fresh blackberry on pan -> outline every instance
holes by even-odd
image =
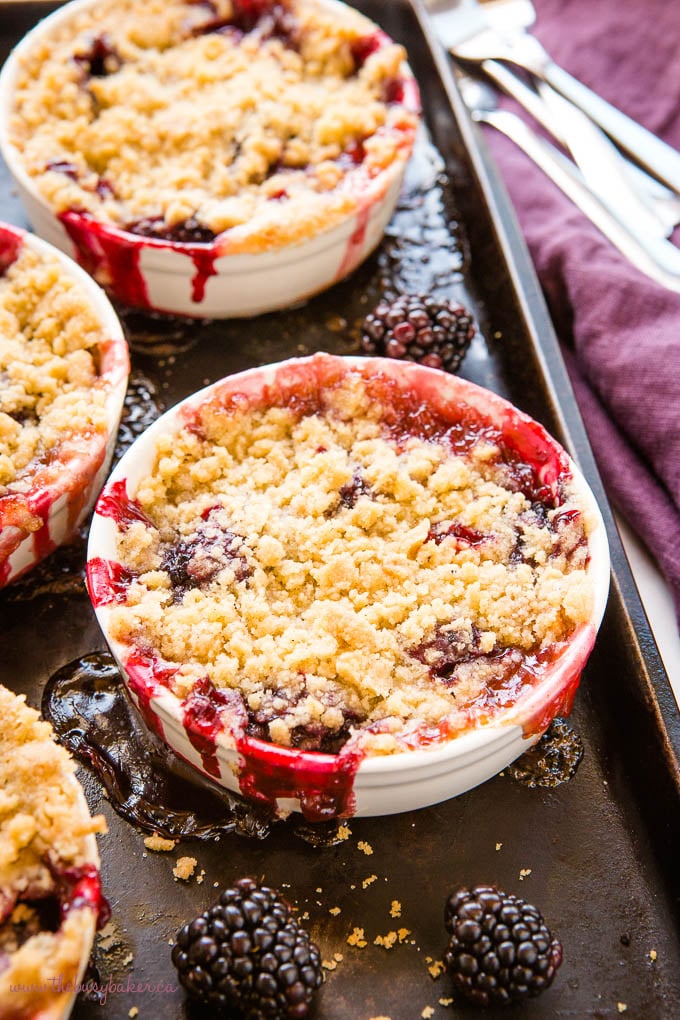
[[[537,908],[519,898],[490,886],[478,885],[471,889],[461,887],[448,898],[445,909],[445,923],[450,939],[444,953],[444,962],[453,980],[454,988],[472,1003],[485,1007],[491,1005],[509,1005],[539,994],[551,984],[562,961],[562,946],[558,939],[552,936]]]
[[[172,961],[178,972],[179,980],[191,997],[208,1004],[220,1013],[236,1010],[246,1020],[296,1020],[307,1017],[314,993],[322,981],[319,950],[291,913],[290,908],[277,892],[248,878],[244,878],[222,892],[217,903],[180,928],[172,952]]]
[[[402,295],[391,301],[383,299],[365,319],[363,325],[362,347],[365,354],[383,356],[418,362],[429,367],[439,368],[454,372],[458,370],[475,334],[474,320],[470,312],[462,305],[449,301],[440,301],[425,295]]]

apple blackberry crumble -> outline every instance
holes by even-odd
[[[62,1018],[75,992],[76,986],[89,954],[98,917],[106,910],[100,888],[97,852],[93,833],[106,831],[103,817],[90,818],[81,788],[75,778],[75,767],[64,749],[55,744],[51,727],[21,698],[0,686],[0,712],[4,721],[0,738],[0,1015],[7,1020],[31,1017]]]
[[[306,239],[338,223],[361,206],[362,194],[409,155],[417,118],[417,92],[405,64],[405,52],[364,17],[346,5],[319,0],[104,0],[61,21],[23,57],[10,136],[38,190],[58,215],[76,211],[132,233],[178,243],[206,243],[228,230],[228,251],[260,251]]]
[[[435,402],[381,369],[379,359],[355,365],[321,354],[258,390],[247,384],[241,393],[229,381],[183,409],[177,431],[157,436],[153,469],[127,492],[125,480],[106,489],[97,513],[117,519],[116,589],[107,598],[108,636],[139,657],[155,657],[154,674],[186,703],[206,696],[229,715],[228,729],[276,744],[333,753],[349,743],[366,753],[389,753],[451,735],[489,718],[534,683],[579,626],[588,622],[594,600],[587,571],[589,519],[572,487],[568,463],[534,433],[515,435],[464,403]],[[436,397],[439,374],[419,368]]]
[[[57,256],[40,252],[22,241],[19,233],[0,230],[0,243],[4,259],[0,281],[0,575],[3,563],[24,537],[42,528],[49,501],[37,505],[33,497],[39,487],[47,499],[49,487],[82,484],[89,476],[86,464],[101,446],[98,464],[103,460],[107,431],[107,399],[110,388],[99,378],[100,346],[105,338],[100,321],[82,284],[66,274]]]

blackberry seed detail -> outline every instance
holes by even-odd
[[[178,972],[179,980],[191,997],[221,1011],[237,1009],[244,1020],[302,1020],[308,1016],[312,999],[322,980],[320,953],[307,932],[292,915],[290,908],[275,890],[258,884],[249,878],[244,878],[222,892],[218,902],[181,928],[172,951],[172,961]]]
[[[538,909],[524,900],[490,886],[478,885],[471,889],[461,887],[448,898],[445,908],[445,925],[450,937],[444,953],[444,963],[453,980],[454,989],[472,1003],[482,1007],[513,1004],[537,995],[550,986],[562,961],[562,944],[549,931]]]
[[[475,335],[475,327],[471,313],[463,306],[454,302],[438,301],[425,295],[402,295],[391,301],[382,300],[363,321],[362,348],[365,354],[383,356],[417,362],[426,366],[457,372]]]

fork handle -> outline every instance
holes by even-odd
[[[639,124],[610,104],[551,60],[547,60],[542,68],[542,76],[548,84],[588,115],[632,159],[649,173],[675,192],[680,194],[680,153]]]

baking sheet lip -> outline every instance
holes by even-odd
[[[582,469],[598,500],[609,540],[613,579],[612,597],[619,600],[640,668],[639,678],[647,702],[656,718],[665,757],[679,798],[680,794],[680,713],[635,583],[601,479],[529,251],[507,191],[478,126],[474,125],[460,94],[451,64],[435,38],[422,0],[408,0],[418,20],[431,57],[457,123],[477,184],[487,206],[526,329],[543,372],[545,386],[563,435],[564,444]]]

